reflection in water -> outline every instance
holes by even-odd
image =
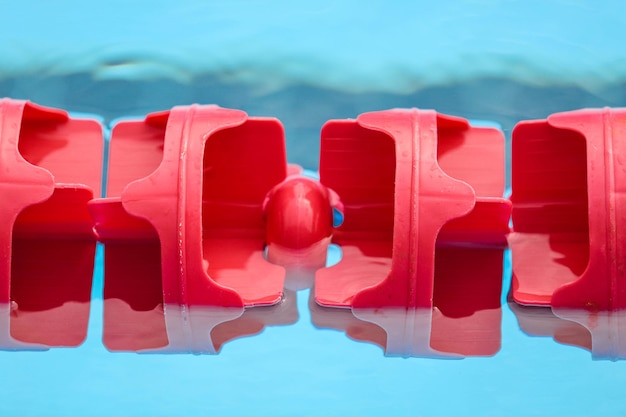
[[[499,351],[501,338],[501,308],[480,310],[467,317],[446,317],[436,306],[433,310],[386,307],[375,309],[346,309],[324,308],[311,301],[310,305],[313,323],[319,328],[329,328],[345,332],[351,339],[375,344],[381,347],[387,356],[439,358],[461,358],[469,356],[493,356]]]
[[[285,290],[279,303],[269,306],[247,307],[225,307],[164,303],[160,263],[160,246],[158,242],[149,242],[141,244],[107,244],[105,250],[106,275],[104,293],[103,344],[111,351],[129,351],[136,352],[214,354],[219,352],[224,344],[236,338],[257,334],[270,325],[285,325],[295,323],[298,317],[295,292]],[[253,269],[257,280],[264,279],[266,269]],[[263,261],[262,250],[250,251],[249,257],[260,257]],[[270,267],[279,268],[264,261]],[[227,245],[220,249],[228,249]]]
[[[21,310],[16,302],[0,305],[0,350],[45,350],[52,347],[77,347],[86,339],[90,302],[67,301],[63,305],[44,310]]]
[[[94,263],[96,241],[51,241],[47,239],[14,239],[12,249],[11,302],[0,305],[0,349],[15,350],[38,350],[53,347],[72,347],[80,345],[86,339],[89,316],[91,285]]]
[[[558,309],[546,307],[526,307],[510,301],[509,306],[516,316],[520,327],[524,332],[532,336],[549,336],[559,343],[579,347],[590,351],[593,359],[600,359],[619,360],[626,359],[626,311],[606,311],[592,312],[580,309]]]
[[[591,312],[580,309],[553,309],[555,315],[563,320],[567,320],[585,327],[591,333],[591,350],[593,358],[613,359],[611,360],[626,359],[626,331],[622,331],[622,327],[626,328],[625,312],[623,310],[617,311],[605,311]]]
[[[115,298],[105,299],[105,326],[103,340],[106,347],[112,351],[128,351],[150,353],[178,353],[215,354],[219,352],[224,344],[234,339],[261,333],[266,326],[294,324],[298,318],[295,293],[287,292],[281,302],[273,306],[246,308],[211,307],[205,306],[158,305],[147,311],[138,310],[123,300]]]
[[[438,248],[435,257],[433,308],[414,309],[393,307],[371,308],[332,308],[322,307],[312,300],[309,304],[314,325],[321,328],[330,328],[345,332],[352,339],[372,343],[381,347],[387,356],[446,358],[459,358],[469,356],[491,356],[499,352],[501,337],[501,313],[500,298],[503,261],[502,249]],[[345,257],[347,248],[341,247]],[[367,269],[356,271],[362,274]]]
[[[315,271],[324,264],[329,239],[325,238],[309,247],[298,250],[276,246],[271,240],[268,246],[269,258],[275,262],[291,258],[292,262],[281,268],[264,260],[262,249],[250,249],[247,256],[261,259],[268,267],[285,270],[285,288],[280,302],[270,306],[244,307],[221,307],[164,303],[160,258],[161,249],[158,242],[144,242],[128,244],[117,242],[107,242],[105,249],[105,267],[103,343],[111,351],[119,351],[149,353],[177,353],[218,354],[224,344],[232,340],[261,333],[266,326],[289,325],[298,321],[296,289],[310,288],[315,276]],[[247,248],[240,240],[229,243],[223,239],[211,249],[226,252],[235,244],[239,244],[238,253]],[[248,268],[254,275],[254,280],[248,279],[248,283],[261,282],[266,276],[267,268]],[[243,263],[225,270],[240,273],[249,262],[241,257]],[[254,287],[250,285],[242,290],[253,291]]]

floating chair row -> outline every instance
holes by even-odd
[[[260,331],[265,325],[293,323],[298,315],[283,305],[300,289],[312,287],[314,323],[346,331],[351,337],[380,344],[390,355],[451,357],[495,354],[500,347],[501,300],[504,249],[511,247],[513,264],[512,303],[552,310],[555,316],[577,323],[584,331],[578,344],[592,349],[607,332],[616,330],[612,320],[626,304],[624,276],[625,246],[619,230],[626,217],[620,205],[624,169],[620,140],[626,138],[626,109],[584,110],[553,115],[546,120],[520,122],[513,132],[511,199],[505,198],[505,140],[501,131],[428,110],[398,109],[363,114],[353,120],[331,120],[321,128],[319,179],[303,176],[301,169],[287,163],[283,127],[276,118],[248,117],[244,112],[212,106],[182,106],[113,125],[104,167],[105,140],[101,123],[22,101],[3,99],[0,103],[0,217],[5,226],[0,234],[0,347],[14,349],[79,345],[86,336],[96,242],[104,244],[104,344],[111,350],[216,352],[226,340]],[[343,256],[334,266],[327,266],[328,246],[337,244]],[[626,357],[626,352],[613,347],[609,355]],[[263,314],[264,307],[290,314]]]

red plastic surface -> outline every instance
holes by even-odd
[[[514,232],[510,236],[513,264],[512,296],[516,302],[525,305],[551,306],[556,310],[578,309],[593,313],[626,309],[626,285],[625,276],[626,242],[623,238],[626,225],[626,169],[622,155],[626,155],[626,109],[593,109],[554,114],[545,120],[523,122],[517,125],[513,133],[512,167],[513,215]],[[584,325],[589,328],[597,327],[592,316]]]
[[[101,126],[94,120],[71,119],[65,112],[5,98],[0,101],[0,218],[7,226],[0,233],[0,348],[16,349],[79,345],[86,336],[96,236],[105,244],[104,343],[112,350],[143,350],[215,352],[230,339],[260,331],[265,325],[293,323],[294,307],[283,299],[283,287],[295,291],[315,284],[314,323],[344,330],[353,338],[380,344],[390,356],[467,356],[495,354],[500,344],[502,254],[506,243],[511,202],[501,197],[504,186],[504,139],[498,129],[471,127],[466,120],[414,109],[367,113],[354,120],[330,121],[322,128],[320,182],[303,176],[301,167],[287,165],[282,125],[274,118],[251,118],[241,111],[193,105],[152,114],[143,120],[119,122],[112,131],[107,198],[96,198],[100,193],[103,139]],[[554,114],[546,120],[521,122],[513,131],[513,232],[507,238],[513,252],[512,300],[521,305],[551,307],[538,310],[551,316],[544,324],[530,308],[514,308],[524,329],[533,334],[552,334],[557,340],[591,349],[595,357],[626,358],[625,277],[626,241],[621,238],[625,221],[626,170],[622,156],[626,150],[626,109],[598,109]],[[328,245],[332,242],[339,245],[344,256],[336,266],[324,268]],[[342,212],[343,224],[333,228],[333,210]]]
[[[327,122],[323,129],[320,168],[321,182],[336,191],[345,207],[345,222],[334,232],[333,241],[342,247],[343,257],[338,265],[318,271],[316,282],[316,301],[325,306],[366,308],[389,307],[418,308],[432,308],[435,280],[435,258],[440,250],[447,247],[466,248],[493,247],[504,249],[506,242],[510,204],[501,196],[504,190],[504,142],[502,133],[495,129],[470,127],[466,120],[439,115],[432,111],[406,110],[391,110],[361,115],[357,120]],[[466,279],[481,279],[471,271],[467,271]]]
[[[360,115],[357,120],[330,121],[322,129],[320,172],[322,184],[336,191],[344,206],[344,223],[334,231],[332,240],[342,248],[342,259],[337,265],[317,271],[315,283],[315,301],[322,306],[352,308],[353,315],[363,322],[371,322],[383,329],[385,334],[385,349],[388,354],[410,356],[491,355],[499,350],[501,313],[500,306],[502,259],[509,227],[510,203],[502,197],[504,190],[504,137],[498,129],[471,127],[466,120],[414,109],[385,111]]]
[[[86,336],[96,241],[86,203],[100,193],[103,143],[102,127],[94,120],[71,119],[66,112],[38,106],[28,102],[2,99],[0,105],[0,220],[6,227],[0,229],[0,341],[0,348],[42,348],[50,346],[75,346],[80,344]]]
[[[317,270],[325,266],[328,247],[330,243],[333,220],[333,207],[337,207],[338,203],[333,193],[316,180],[298,175],[294,175],[288,178],[273,189],[267,196],[265,206],[265,215],[267,230],[266,242],[267,246],[267,260],[286,268],[286,287],[293,290],[298,290],[311,287]]]
[[[211,106],[192,105],[150,115],[145,120],[120,122],[113,128],[110,149],[107,198],[90,203],[99,239],[105,243],[105,344],[125,321],[125,310],[130,321],[143,320],[130,312],[139,309],[157,326],[165,326],[171,341],[185,338],[184,332],[193,332],[193,317],[207,317],[192,310],[231,307],[230,313],[216,314],[211,325],[197,318],[197,327],[208,328],[239,317],[245,307],[276,304],[282,299],[285,269],[264,259],[265,226],[263,204],[269,191],[287,177],[287,167],[282,126],[275,118],[248,118],[244,112]],[[186,322],[190,328],[181,330],[178,321]],[[165,308],[166,315],[159,314],[159,308]]]

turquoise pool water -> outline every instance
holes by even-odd
[[[560,412],[572,415],[622,415],[625,407],[622,397],[622,388],[625,381],[625,362],[593,361],[588,351],[558,344],[548,337],[531,337],[520,331],[516,317],[505,304],[502,313],[501,350],[493,357],[455,360],[385,357],[378,346],[352,341],[339,331],[317,329],[311,323],[307,290],[297,293],[298,322],[290,325],[268,327],[259,335],[238,339],[225,344],[218,355],[113,353],[103,348],[102,341],[102,269],[96,271],[88,340],[76,349],[55,349],[45,352],[2,352],[0,359],[4,370],[2,409],[30,415],[133,415],[137,413],[156,415],[222,413],[232,415],[376,415],[384,412],[400,415],[499,415],[503,412],[513,415],[545,415]]]
[[[326,120],[353,117],[366,111],[398,107],[430,108],[467,118],[493,121],[502,126],[509,144],[511,128],[520,120],[542,118],[554,112],[587,107],[626,107],[626,8],[619,2],[564,1],[475,1],[465,0],[387,4],[382,2],[324,1],[303,5],[280,1],[269,5],[259,2],[132,2],[0,2],[0,96],[33,100],[40,104],[99,115],[106,124],[120,117],[137,116],[181,104],[212,103],[247,111],[252,116],[277,116],[285,125],[288,159],[315,171],[319,163],[319,129]],[[351,340],[342,332],[313,326],[308,289],[287,295],[291,316],[255,335],[231,340],[215,355],[111,353],[103,346],[102,249],[98,250],[87,341],[78,348],[56,348],[45,352],[0,351],[0,410],[3,414],[66,416],[71,415],[290,415],[367,416],[531,415],[618,416],[626,414],[623,388],[626,382],[626,362],[593,357],[588,351],[524,333],[506,299],[511,273],[507,257],[503,275],[500,347],[495,356],[448,359],[387,357],[378,345]]]

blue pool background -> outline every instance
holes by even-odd
[[[519,120],[544,117],[551,113],[585,107],[626,106],[626,7],[617,1],[592,2],[579,0],[395,2],[320,1],[307,3],[234,1],[206,2],[113,1],[97,3],[73,1],[46,2],[40,1],[0,2],[0,96],[28,99],[44,105],[101,115],[105,121],[196,102],[242,109],[256,116],[276,116],[285,124],[289,159],[313,170],[317,167],[319,128],[330,118],[354,117],[363,111],[414,106],[501,124],[509,140],[511,127]],[[523,333],[504,299],[511,273],[507,266],[504,274],[502,348],[495,357],[451,360],[387,358],[375,345],[354,342],[338,331],[314,329],[310,321],[307,291],[298,293],[299,322],[290,326],[268,327],[261,335],[229,341],[216,356],[110,353],[102,346],[102,264],[100,259],[94,278],[94,295],[88,340],[82,347],[41,352],[0,352],[0,415],[150,415],[290,415],[369,416],[525,415],[626,416],[626,362],[593,361],[589,352]]]
[[[128,416],[140,414],[159,416],[182,415],[326,415],[330,416],[363,415],[437,416],[458,415],[498,416],[503,415],[588,415],[621,416],[626,410],[623,397],[623,388],[626,378],[624,362],[592,361],[589,352],[557,344],[550,338],[529,337],[519,330],[516,318],[508,308],[503,308],[501,352],[490,358],[467,358],[459,360],[385,358],[378,346],[352,341],[338,331],[316,329],[311,325],[308,310],[308,290],[298,293],[299,321],[293,325],[266,328],[261,335],[239,339],[226,344],[218,355],[169,355],[108,352],[101,343],[102,327],[102,269],[95,273],[94,301],[87,343],[77,349],[57,349],[46,352],[5,352],[0,355],[0,363],[5,372],[2,381],[2,411],[29,415],[53,415]]]

